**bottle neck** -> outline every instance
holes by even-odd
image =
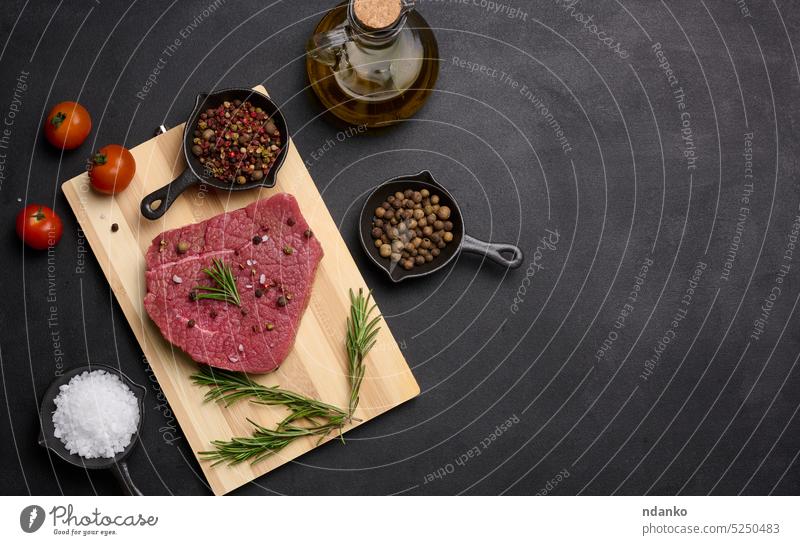
[[[408,11],[413,8],[414,0],[403,0],[400,15],[391,25],[378,29],[369,28],[361,23],[355,13],[353,0],[350,0],[348,7],[348,11],[347,15],[348,23],[353,32],[355,38],[366,45],[377,47],[384,47],[393,43],[405,25]]]

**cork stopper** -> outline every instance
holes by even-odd
[[[401,14],[402,8],[401,0],[354,0],[353,8],[356,17],[361,24],[368,28],[377,30],[387,28],[397,21]]]

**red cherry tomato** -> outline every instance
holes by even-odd
[[[121,146],[113,144],[102,148],[94,155],[89,172],[91,183],[94,189],[104,194],[113,194],[123,191],[130,183],[135,173],[136,167],[135,159],[129,150]]]
[[[47,139],[52,145],[60,149],[69,150],[76,148],[82,144],[90,133],[92,126],[91,118],[87,110],[77,102],[61,102],[53,107],[45,121],[44,131]]]
[[[60,241],[63,230],[62,223],[60,219],[51,208],[41,205],[32,204],[23,209],[16,218],[16,230],[19,237],[30,247],[39,250],[44,250],[55,245]]]

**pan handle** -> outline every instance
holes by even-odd
[[[487,242],[477,239],[465,234],[461,246],[462,250],[484,256],[496,263],[511,268],[517,268],[522,264],[524,257],[522,250],[518,247],[514,245],[505,243],[493,243]],[[507,258],[504,253],[511,254]]]
[[[142,200],[140,209],[143,216],[150,220],[155,220],[161,218],[175,201],[177,197],[189,187],[197,182],[197,178],[191,169],[187,167],[173,182],[162,187],[148,195]]]
[[[194,110],[192,114],[192,117],[198,112],[196,111],[209,95],[209,93],[201,92],[202,93],[198,93],[195,99],[195,105]]]
[[[125,495],[138,496],[143,496],[142,493],[134,483],[131,477],[126,461],[122,460],[112,465],[111,469],[119,481],[125,494]]]

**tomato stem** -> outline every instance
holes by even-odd
[[[36,213],[31,216],[38,221],[43,221],[46,217],[46,216],[43,211],[41,206],[40,206]]]
[[[62,112],[58,112],[52,117],[51,122],[56,128],[59,128],[60,126],[66,118],[66,114]]]

